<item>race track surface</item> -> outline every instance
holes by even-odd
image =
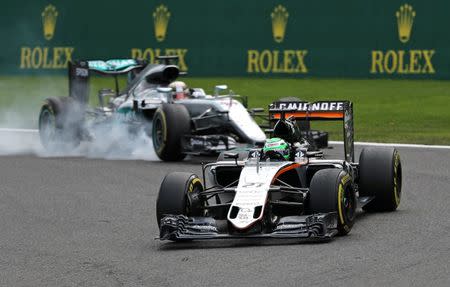
[[[360,213],[350,234],[327,243],[299,243],[295,241],[259,240],[205,241],[178,244],[154,240],[158,233],[155,215],[155,204],[159,185],[166,173],[177,170],[199,172],[198,159],[181,163],[167,163],[147,161],[89,159],[77,157],[69,158],[41,158],[31,155],[0,156],[0,286],[450,286],[450,210],[450,150],[400,148],[403,165],[403,196],[399,210],[393,213],[371,214]]]

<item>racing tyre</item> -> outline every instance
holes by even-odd
[[[183,146],[182,142],[185,135],[190,133],[190,116],[185,106],[177,104],[164,104],[158,108],[153,117],[152,130],[152,139],[155,151],[160,159],[166,161],[179,161],[185,158],[186,154],[183,151]]]
[[[338,222],[337,227],[339,235],[344,235],[349,233],[354,223],[357,205],[355,191],[351,184],[351,176],[343,170],[335,168],[337,169],[327,169],[319,170],[313,177],[311,181],[309,193],[309,206],[311,213],[325,213],[336,212],[338,217]]]
[[[156,204],[156,212],[158,227],[162,218],[166,215],[202,216],[203,210],[203,205],[199,195],[204,189],[200,179],[195,174],[183,172],[172,172],[165,176],[161,184]]]
[[[400,203],[402,183],[402,167],[399,152],[394,148],[364,148],[361,153],[359,161],[360,172],[359,173],[359,190],[360,196],[372,196],[375,198],[363,207],[363,210],[368,211],[392,211],[396,210]]]
[[[81,143],[81,138],[84,112],[81,105],[72,98],[68,97],[54,97],[46,99],[41,109],[39,117],[39,133],[42,145],[48,150],[70,150],[77,147]]]

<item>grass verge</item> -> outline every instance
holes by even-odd
[[[355,140],[362,141],[434,144],[450,144],[450,81],[414,80],[362,80],[340,79],[273,79],[251,78],[185,78],[185,82],[192,87],[203,87],[207,92],[211,93],[215,84],[226,84],[238,94],[248,96],[250,106],[267,108],[268,104],[280,97],[295,96],[308,101],[325,100],[351,100],[354,104],[355,128]],[[1,77],[0,78],[0,126],[36,128],[37,122],[37,117],[41,103],[48,96],[67,96],[67,79],[63,76]],[[331,131],[331,139],[341,139],[342,127],[336,123],[315,123],[315,127]],[[95,99],[96,91],[103,87],[113,87],[112,79],[98,78],[93,78],[91,88],[91,98]]]

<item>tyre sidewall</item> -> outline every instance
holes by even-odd
[[[178,104],[164,104],[156,110],[153,120],[152,138],[155,151],[160,159],[167,161],[177,161],[181,160],[186,156],[183,150],[183,138],[185,135],[190,133],[190,116],[185,106]],[[155,138],[156,132],[156,123],[161,121],[163,137],[162,138],[162,142],[157,143]]]
[[[360,196],[370,196],[375,198],[362,208],[367,211],[394,211],[400,203],[401,197],[401,163],[400,156],[397,150],[393,148],[365,148],[361,153],[359,162],[360,166],[359,185]]]
[[[357,201],[355,192],[351,184],[351,178],[349,174],[343,171],[342,171],[338,179],[337,209],[338,217],[338,230],[340,235],[344,235],[350,232],[350,231],[353,226],[356,214],[356,209]],[[344,194],[349,192],[347,200],[351,200],[352,207],[353,211],[347,211],[351,214],[346,214],[348,207],[345,207]]]
[[[165,176],[159,190],[158,197],[156,203],[156,213],[158,226],[160,225],[160,221],[164,215],[169,214],[175,215],[198,216],[203,212],[201,205],[201,201],[199,194],[203,189],[203,185],[197,175],[191,173],[179,172],[174,172]]]
[[[309,213],[328,213],[335,212],[337,215],[338,224],[337,225],[338,231],[340,235],[345,235],[350,231],[354,223],[356,212],[356,197],[354,189],[352,185],[352,179],[348,173],[339,169],[324,169],[317,172],[313,177],[310,186],[309,209]],[[348,196],[348,200],[352,200],[351,210],[345,207],[344,198],[346,192]]]
[[[41,142],[45,148],[50,149],[56,148],[57,149],[72,149],[79,145],[81,140],[81,132],[84,120],[82,107],[74,99],[67,97],[52,97],[46,99],[41,109],[39,116],[39,129]],[[52,119],[52,127],[44,127],[43,116],[46,112]],[[53,129],[51,138],[47,138],[48,135],[43,132],[47,128]]]
[[[165,148],[167,140],[167,127],[165,114],[161,108],[158,108],[154,115],[153,122],[152,134],[153,144],[156,152],[159,157],[163,152]],[[162,126],[162,134],[163,132],[162,138],[162,142],[159,143],[159,147],[158,144],[155,138],[156,134],[155,133],[155,127],[156,121],[160,121]]]

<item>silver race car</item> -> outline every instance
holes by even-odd
[[[84,141],[91,141],[106,134],[111,126],[119,126],[128,131],[131,137],[142,131],[152,139],[154,148],[159,158],[166,161],[180,161],[188,154],[210,154],[234,148],[238,142],[250,145],[262,144],[266,138],[265,134],[252,117],[263,109],[246,110],[246,97],[235,95],[230,91],[226,94],[222,94],[228,87],[224,85],[216,86],[214,95],[206,95],[202,88],[189,89],[183,82],[177,80],[180,73],[178,66],[170,63],[177,59],[171,56],[158,57],[162,64],[151,64],[133,59],[101,61],[80,61],[69,63],[69,97],[50,98],[46,99],[39,116],[39,129],[42,145],[49,149],[62,147],[72,149]],[[115,89],[103,89],[98,92],[98,106],[94,108],[90,107],[89,86],[90,77],[92,73],[111,76],[115,78]],[[119,75],[128,75],[128,83],[124,90],[119,89]]]

